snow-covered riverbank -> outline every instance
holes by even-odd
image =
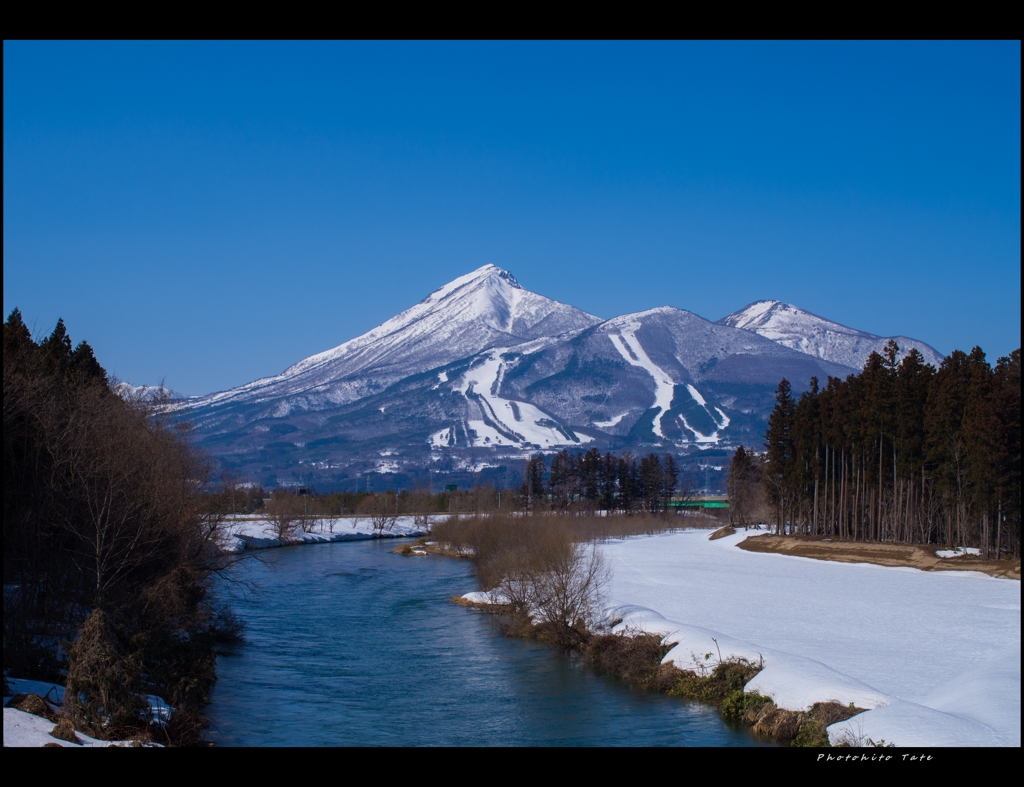
[[[402,538],[427,536],[427,525],[417,524],[414,516],[400,516],[387,532],[376,531],[369,517],[350,517],[318,520],[310,532],[296,530],[283,541],[277,537],[271,522],[265,519],[248,517],[229,518],[222,535],[222,548],[228,552],[239,552],[249,549],[259,549],[313,543],[324,543],[381,538]]]
[[[799,711],[820,700],[852,704],[871,710],[829,728],[830,738],[894,742],[899,746],[1020,746],[1020,582],[971,572],[926,572],[915,569],[829,562],[791,556],[748,552],[735,547],[750,533],[742,532],[710,542],[706,531],[688,531],[610,542],[602,547],[613,573],[607,596],[610,620],[622,618],[616,629],[633,628],[660,634],[676,646],[664,658],[685,670],[715,665],[719,658],[763,659],[764,668],[746,688],[774,698],[779,706]]]

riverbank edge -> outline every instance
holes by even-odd
[[[747,728],[761,739],[777,744],[821,748],[877,745],[872,741],[845,740],[837,744],[831,744],[827,730],[830,725],[850,719],[869,709],[832,702],[817,702],[807,709],[797,710],[778,707],[772,699],[755,692],[747,692],[744,687],[761,671],[762,666],[743,659],[722,660],[701,672],[681,669],[672,662],[661,661],[674,645],[663,642],[665,637],[638,630],[611,631],[622,621],[611,621],[605,632],[591,632],[587,644],[578,651],[583,660],[601,672],[634,684],[645,690],[693,701],[716,708],[727,721]],[[505,635],[536,641],[549,642],[542,626],[521,619],[503,627]],[[509,616],[508,605],[481,601],[463,596],[452,596],[450,603],[492,614]]]
[[[937,547],[896,543],[834,540],[819,536],[778,535],[762,533],[754,534],[735,545],[745,551],[788,555],[832,562],[865,563],[891,567],[908,567],[926,571],[974,571],[994,577],[1021,581],[1021,560],[986,560],[970,555],[951,557],[940,557],[935,554]]]
[[[413,530],[408,532],[392,533],[332,533],[328,534],[320,533],[302,533],[293,538],[283,540],[275,538],[254,536],[234,533],[230,537],[240,544],[237,548],[232,548],[233,545],[224,545],[222,548],[224,552],[235,554],[250,550],[254,550],[300,546],[313,544],[334,543],[380,539],[406,539],[423,538],[429,535],[427,530]]]

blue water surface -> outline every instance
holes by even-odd
[[[260,551],[258,560],[245,561],[237,576],[257,583],[260,592],[247,595],[229,587],[233,607],[247,626],[244,644],[218,659],[218,681],[211,696],[209,738],[221,746],[747,746],[759,744],[746,730],[730,728],[714,708],[648,692],[597,671],[547,646],[502,636],[493,616],[451,604],[450,597],[476,589],[469,562],[437,557],[403,557],[391,553],[395,540],[381,540],[304,546]]]

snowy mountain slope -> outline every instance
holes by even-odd
[[[815,357],[852,367],[861,370],[871,352],[881,353],[891,337],[900,347],[900,358],[914,346],[924,357],[925,362],[937,367],[944,356],[923,342],[903,336],[883,337],[847,327],[810,313],[792,305],[772,300],[766,300],[753,303],[717,321],[721,324],[754,332],[766,338]]]
[[[806,350],[817,346],[859,348],[854,340],[884,344],[884,340],[801,312],[753,307],[717,323],[680,309],[663,307],[604,320],[523,289],[508,272],[486,265],[438,289],[420,303],[364,335],[295,364],[281,374],[233,390],[170,404],[193,425],[192,438],[236,473],[273,484],[280,473],[323,487],[367,482],[366,473],[403,474],[408,479],[484,467],[515,466],[537,450],[666,451],[723,456],[733,445],[760,445],[780,378],[787,377],[796,392],[807,389],[811,378],[844,377],[858,370]],[[857,352],[845,355],[860,365]]]
[[[501,354],[507,364],[501,379],[501,394],[515,400],[528,401],[574,430],[644,442],[675,444],[716,444],[735,435],[748,436],[739,424],[756,409],[759,414],[770,401],[781,377],[788,377],[796,390],[806,389],[811,377],[844,376],[854,371],[848,367],[815,359],[749,332],[713,323],[687,311],[664,307],[617,317],[531,352],[515,346]],[[759,402],[756,408],[747,407],[741,400],[750,394]]]
[[[854,370],[813,358],[747,331],[715,324],[687,311],[666,307],[610,319],[587,328],[484,352],[408,376],[355,401],[317,409],[265,410],[263,406],[231,401],[218,407],[218,417],[201,423],[193,433],[202,446],[237,470],[250,474],[288,470],[315,484],[318,477],[349,478],[370,472],[403,473],[519,460],[539,450],[579,449],[620,450],[694,450],[760,443],[779,379],[786,375],[797,391],[806,388],[811,377],[844,376]]]
[[[256,381],[228,391],[190,399],[181,407],[195,423],[216,422],[232,405],[256,405],[263,415],[283,416],[295,411],[321,410],[342,405],[380,391],[398,380],[495,347],[506,347],[526,341],[581,329],[599,322],[599,318],[522,288],[511,274],[493,265],[486,265],[439,288],[421,302],[361,336],[296,363],[278,375]]]

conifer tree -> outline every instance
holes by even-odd
[[[769,499],[777,511],[777,527],[780,534],[785,532],[786,516],[792,516],[793,485],[796,461],[793,429],[794,425],[795,405],[789,381],[784,378],[780,381],[776,394],[776,404],[770,416],[765,445],[767,450],[766,489]]]

